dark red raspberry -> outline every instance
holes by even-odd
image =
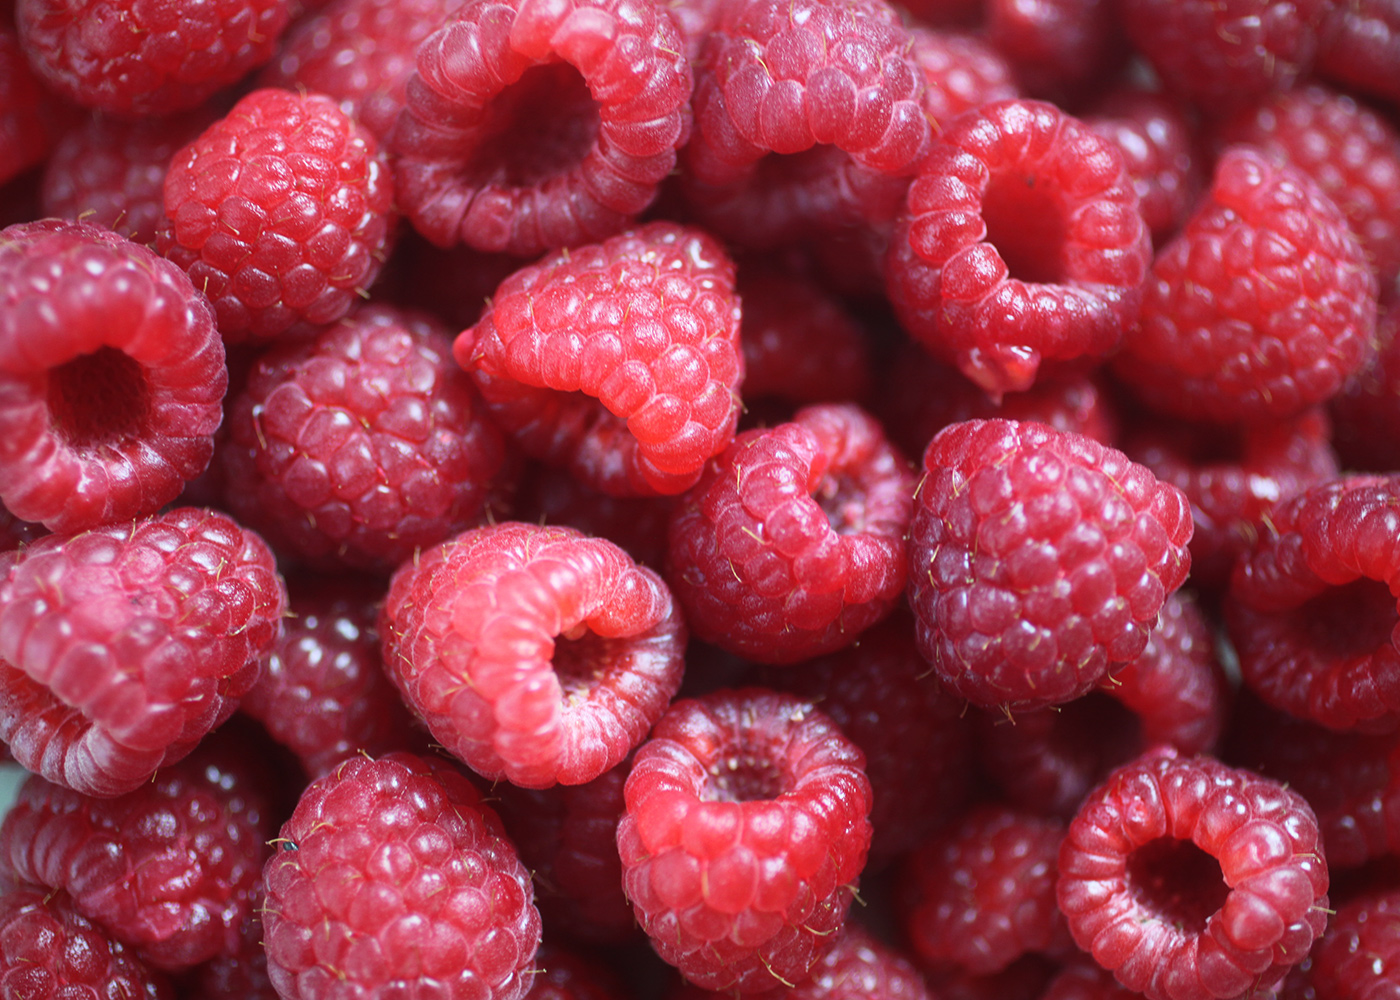
[[[909,597],[917,617],[920,650],[951,689],[982,707],[1026,709],[1069,701],[1086,693],[1117,667],[1140,656],[1167,596],[1184,582],[1191,561],[1186,547],[1193,529],[1185,496],[1118,452],[1082,435],[1056,431],[1045,425],[996,419],[951,425],[934,438],[927,449],[909,537]]]
[[[1195,528],[1191,542],[1193,584],[1213,590],[1224,589],[1236,560],[1267,527],[1267,517],[1277,505],[1338,475],[1338,459],[1330,446],[1330,425],[1323,412],[1315,407],[1296,417],[1225,428],[1177,420],[1139,421],[1122,446],[1131,458],[1149,468],[1159,479],[1181,489],[1191,503]]]
[[[1139,52],[1145,55],[1168,88],[1196,102],[1205,111],[1215,113],[1276,89],[1284,88],[1309,71],[1316,52],[1319,30],[1332,0],[1123,0],[1120,7],[1124,29]]]
[[[495,419],[533,456],[570,469],[584,484],[616,496],[682,493],[697,481],[707,460],[732,441],[739,410],[737,391],[743,377],[739,304],[734,292],[734,266],[718,243],[699,231],[659,221],[588,247],[556,253],[520,270],[501,284],[480,322],[457,338],[454,349],[458,363],[471,372]]]
[[[30,62],[46,83],[68,99],[85,106],[132,117],[156,116],[191,109],[270,58],[290,17],[289,0],[210,0],[192,5],[180,0],[16,0],[16,19]]]
[[[1316,63],[1318,73],[1347,87],[1394,101],[1400,101],[1400,8],[1391,0],[1339,0],[1330,7],[1323,20]]]
[[[223,350],[209,305],[181,272],[151,252],[101,227],[52,220],[7,227],[0,235],[0,492],[0,499],[14,515],[66,533],[155,513],[206,467],[211,457],[227,380]]]
[[[788,424],[745,432],[708,467],[697,485],[680,499],[669,525],[666,578],[685,609],[688,624],[697,637],[760,663],[792,663],[842,648],[891,612],[905,589],[906,543],[915,479],[907,461],[888,443],[878,422],[850,403],[805,407]]]
[[[1012,69],[1006,58],[979,35],[937,31],[915,23],[909,30],[913,42],[912,57],[924,75],[926,86],[923,98],[923,107],[926,114],[942,130],[957,116],[982,104],[1020,96]]]
[[[325,96],[262,88],[243,97],[228,114],[175,156],[165,176],[164,213],[155,248],[184,268],[216,308],[220,331],[229,343],[275,336],[299,323],[324,324],[343,317],[374,280],[387,253],[393,215],[393,187],[385,159],[372,135]]]
[[[1384,472],[1400,468],[1400,298],[1382,305],[1376,328],[1377,353],[1330,403],[1333,418],[1335,447],[1347,467]]]
[[[18,36],[10,25],[0,19],[0,185],[43,162],[59,136],[61,122],[67,117],[54,99],[32,74]]]
[[[176,993],[163,977],[147,969],[134,954],[76,911],[66,895],[35,886],[10,886],[0,896],[0,991],[14,998],[120,997],[124,1000],[173,1000]]]
[[[217,737],[180,762],[157,773],[153,780],[117,798],[99,799],[54,785],[35,775],[27,780],[0,828],[0,858],[11,877],[68,892],[76,909],[158,968],[174,972],[239,949],[242,929],[255,904],[255,888],[275,825],[259,777],[238,746]]]
[[[1352,901],[1339,908],[1312,957],[1309,984],[1318,1000],[1363,1000],[1393,995],[1400,990],[1400,891],[1390,890]]]
[[[228,437],[219,454],[229,484],[226,503],[243,522],[260,531],[279,552],[319,568],[353,567],[389,572],[419,551],[483,521],[493,501],[499,503],[516,473],[516,462],[467,375],[454,362],[449,330],[424,313],[371,304],[322,329],[315,337],[276,345],[255,364],[245,389],[230,402]]]
[[[901,323],[916,338],[994,396],[1031,387],[1042,361],[1102,355],[1114,349],[1136,316],[1151,256],[1150,235],[1139,209],[1137,196],[1118,149],[1051,104],[1030,100],[988,103],[952,122],[939,137],[911,188],[893,236],[887,266],[888,292]]]
[[[200,739],[228,717],[258,675],[258,660],[277,634],[287,600],[271,554],[261,540],[220,513],[193,508],[178,508],[155,517],[68,536],[47,536],[18,551],[0,554],[0,736],[24,767],[86,794],[112,796],[137,788],[158,769],[189,753]]]
[[[567,471],[532,461],[527,467],[511,505],[513,516],[520,521],[573,527],[586,534],[606,538],[622,548],[637,562],[661,571],[665,555],[667,530],[674,502],[672,498],[640,497],[613,497],[597,492],[582,484]]]
[[[625,890],[656,952],[696,985],[712,990],[753,993],[802,982],[832,944],[844,921],[869,846],[871,793],[860,750],[809,702],[757,688],[721,692],[674,704],[636,755],[625,789],[627,810],[617,830]]]
[[[1184,757],[1162,748],[1118,769],[1087,800],[1071,825],[1059,856],[1058,899],[1076,942],[1126,986],[1153,1000],[1213,1000],[1236,997],[1275,986],[1291,966],[1302,960],[1327,923],[1328,870],[1314,813],[1301,796],[1279,784],[1206,757]]]
[[[265,895],[260,872],[254,894],[254,905],[249,916],[243,923],[238,949],[231,954],[219,956],[200,965],[185,978],[184,1000],[280,1000],[267,972],[267,956],[263,941],[262,913]]]
[[[986,40],[1012,65],[1017,79],[1028,95],[1054,100],[1061,105],[1080,95],[1093,84],[1101,84],[1125,58],[1128,47],[1120,36],[1111,0],[1041,0],[1032,4],[1014,0],[985,0]]]
[[[344,996],[434,996],[480,1000],[519,1000],[526,995],[542,929],[529,878],[495,815],[467,779],[448,766],[398,752],[377,760],[354,756],[308,787],[276,842],[276,850],[265,866],[267,894],[263,920],[269,974],[280,996],[288,1000]]]
[[[458,331],[472,326],[479,320],[498,286],[522,266],[520,259],[503,254],[484,253],[462,245],[443,250],[432,245],[411,229],[407,229],[396,246],[376,290],[386,292],[385,297],[408,308],[425,309]]]
[[[1217,163],[1211,189],[1184,229],[1154,259],[1138,326],[1126,337],[1115,368],[1147,405],[1174,416],[1224,423],[1289,417],[1333,396],[1373,352],[1377,280],[1339,208],[1296,168],[1274,162],[1249,147],[1228,149]]]
[[[657,5],[616,0],[578,0],[541,6],[517,0],[494,0],[465,6],[422,43],[393,139],[400,205],[418,231],[441,247],[463,242],[479,250],[530,256],[555,248],[596,242],[623,230],[651,203],[689,134],[692,75],[675,22]]]
[[[1400,131],[1379,114],[1358,104],[1354,98],[1317,85],[1273,94],[1221,126],[1218,136],[1222,142],[1248,144],[1287,161],[1312,180],[1342,211],[1377,274],[1382,289],[1394,291],[1400,270]]]
[[[1041,996],[1041,1000],[1137,1000],[1140,994],[1121,985],[1110,972],[1092,961],[1084,960],[1066,966],[1054,977]]]
[[[609,969],[580,952],[567,950],[545,941],[540,947],[536,960],[537,971],[533,969],[526,1000],[626,1000],[630,995]]]
[[[383,588],[353,578],[293,579],[287,618],[281,634],[263,658],[262,676],[239,704],[244,713],[259,721],[274,739],[293,750],[310,776],[320,776],[346,757],[361,752],[376,756],[393,750],[410,748],[417,739],[408,713],[382,666],[379,637],[375,627],[378,603],[383,597]]]
[[[1396,509],[1400,504],[1400,476],[1378,477],[1355,476],[1341,478],[1311,489],[1275,509],[1252,549],[1236,563],[1227,597],[1227,623],[1245,681],[1268,705],[1334,729],[1392,728],[1400,714],[1400,624],[1394,592],[1400,589]]]
[[[445,748],[484,776],[534,788],[588,782],[621,762],[644,738],[680,687],[686,626],[668,588],[654,571],[637,565],[615,544],[571,529],[509,522],[465,533],[414,558],[395,574],[379,620],[386,668],[412,709]]]

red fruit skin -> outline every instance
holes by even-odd
[[[1023,3],[1018,0],[986,0],[986,40],[1010,63],[1027,94],[1068,105],[1092,86],[1109,78],[1129,50],[1118,29],[1114,6],[1107,0],[1040,0],[1034,3]]]
[[[233,712],[239,698],[258,679],[258,659],[277,635],[287,596],[267,545],[220,513],[194,508],[177,508],[155,517],[69,536],[49,535],[18,551],[0,554],[0,734],[19,763],[50,780],[90,795],[115,796],[139,787],[159,768],[179,760]]]
[[[1350,89],[1395,101],[1400,100],[1400,21],[1400,11],[1388,0],[1342,0],[1330,7],[1323,20],[1316,65],[1319,74]]]
[[[207,466],[227,382],[223,351],[209,306],[182,272],[146,249],[96,225],[47,220],[8,227],[0,236],[0,499],[13,514],[60,532],[73,532],[154,514]]]
[[[379,619],[386,671],[438,742],[483,776],[533,788],[588,782],[620,763],[644,738],[680,687],[686,626],[667,587],[653,570],[637,566],[616,544],[564,527],[505,522],[466,532],[407,563],[394,575]]]
[[[61,124],[70,116],[35,77],[28,64],[18,34],[8,23],[0,21],[0,185],[43,162],[61,133]]]
[[[623,548],[637,563],[660,570],[664,562],[667,530],[674,499],[666,497],[612,497],[583,485],[566,470],[531,461],[527,466],[511,505],[512,514],[518,520],[530,523],[562,525],[575,528],[588,535],[605,538]]]
[[[526,1000],[627,1000],[628,992],[609,969],[581,952],[569,950],[546,942],[541,945],[536,961],[538,969],[531,978]]]
[[[1390,890],[1352,901],[1339,908],[1321,941],[1313,953],[1309,984],[1318,1000],[1360,1000],[1394,993],[1400,986],[1400,892]]]
[[[923,107],[926,114],[942,131],[957,116],[982,104],[1021,96],[1012,68],[1007,59],[981,36],[949,31],[937,31],[917,22],[908,29],[913,41],[912,56],[924,76],[926,85],[923,98]]]
[[[1134,1000],[1141,995],[1120,985],[1110,972],[1091,961],[1078,961],[1065,967],[1054,976],[1042,995],[1042,1000]]]

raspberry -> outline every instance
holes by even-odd
[[[78,913],[66,895],[35,886],[8,886],[0,896],[0,988],[14,997],[119,997],[143,1000],[171,1000],[176,992],[162,976],[147,969],[128,949]]]
[[[1400,987],[1400,891],[1392,890],[1355,900],[1339,908],[1312,957],[1310,984],[1316,996],[1328,1000],[1360,1000],[1392,994]]]
[[[390,264],[389,280],[398,279],[399,288],[387,297],[408,308],[426,309],[458,331],[472,326],[478,321],[498,286],[521,266],[520,259],[503,254],[484,253],[462,245],[444,250],[435,247],[409,228],[396,246]],[[387,283],[381,278],[380,287]]]
[[[1390,0],[1341,0],[1330,7],[1323,20],[1315,68],[1319,74],[1352,88],[1393,101],[1400,100],[1400,12]]]
[[[200,473],[210,460],[225,388],[224,351],[207,304],[181,272],[148,250],[98,226],[49,220],[9,227],[0,234],[0,484],[0,498],[14,515],[65,533],[151,514],[176,497],[186,481]]]
[[[913,41],[912,56],[924,76],[926,85],[923,100],[924,113],[943,130],[957,116],[984,103],[1020,97],[1011,66],[997,50],[977,35],[938,31],[916,24],[909,29]]]
[[[1037,3],[1024,3],[1019,0],[986,0],[986,40],[1011,64],[1020,83],[1032,95],[1051,98],[1062,104],[1111,75],[1128,50],[1118,32],[1109,0],[1043,0]]]
[[[1042,1000],[1136,1000],[1139,994],[1124,987],[1116,981],[1111,973],[1091,961],[1079,961],[1064,967],[1049,984],[1042,995]]]
[[[1087,800],[1072,823],[1059,855],[1058,901],[1076,941],[1125,986],[1153,1000],[1216,1000],[1271,988],[1305,955],[1326,924],[1328,872],[1314,813],[1299,795],[1268,779],[1228,767],[1208,757],[1186,757],[1167,749],[1154,751],[1115,771]]]
[[[1360,246],[1334,203],[1294,167],[1273,163],[1249,148],[1232,148],[1217,162],[1210,192],[1182,231],[1154,259],[1138,325],[1125,340],[1115,369],[1148,406],[1170,415],[1221,422],[1287,418],[1334,395],[1372,352],[1377,283]]]
[[[951,362],[992,396],[1029,389],[1043,360],[1100,356],[1113,349],[1136,316],[1150,260],[1150,239],[1119,150],[1050,104],[1030,100],[988,103],[952,122],[938,139],[911,188],[893,236],[887,266],[888,294],[903,327],[931,351]]]
[[[1400,468],[1400,300],[1394,300],[1381,308],[1376,330],[1377,353],[1331,401],[1330,408],[1333,418],[1335,447],[1347,467],[1383,472]]]
[[[35,77],[28,66],[18,35],[8,24],[0,19],[0,185],[43,161],[59,136],[60,129],[55,126],[68,116]]]
[[[262,541],[221,514],[193,508],[178,508],[156,517],[69,536],[47,536],[16,552],[0,554],[0,736],[22,766],[85,794],[112,796],[137,788],[158,769],[179,759],[231,713],[258,675],[258,659],[276,636],[287,599],[270,553]]]
[[[389,572],[419,551],[481,522],[513,478],[513,456],[467,376],[455,365],[448,329],[424,313],[370,304],[309,338],[276,345],[259,359],[244,390],[229,405],[229,432],[220,456],[228,481],[238,485],[226,495],[229,508],[281,552],[318,568],[354,567]]]
[[[637,753],[625,787],[627,810],[617,829],[625,890],[656,952],[696,985],[706,989],[750,994],[803,981],[830,946],[845,917],[870,841],[870,786],[864,774],[862,754],[823,713],[804,701],[755,687],[676,702],[657,724],[651,738]]]
[[[546,942],[541,945],[536,961],[539,968],[532,976],[527,1000],[622,1000],[629,995],[610,970],[580,953],[566,950]]]
[[[231,954],[216,957],[198,967],[186,977],[186,996],[194,1000],[280,1000],[267,973],[267,955],[262,939],[263,930],[261,914],[265,896],[260,873],[253,896],[255,906],[243,925],[238,949]]]
[[[126,116],[153,116],[191,109],[270,58],[290,17],[289,0],[212,0],[194,5],[174,0],[16,0],[16,21],[31,64],[47,85],[77,104]]]
[[[472,374],[494,418],[531,456],[568,468],[587,485],[615,496],[682,493],[697,481],[707,460],[731,442],[738,417],[737,389],[743,376],[739,305],[734,293],[734,266],[717,242],[702,232],[659,221],[589,247],[553,254],[518,271],[501,284],[480,322],[457,338],[454,349],[458,362]]]
[[[1059,432],[1044,425],[996,419],[953,424],[928,444],[909,537],[909,597],[917,618],[920,650],[947,686],[977,705],[1025,709],[1068,701],[1085,694],[1118,665],[1140,656],[1167,596],[1183,583],[1189,567],[1190,516],[1184,496],[1117,451],[1081,435]]]
[[[393,217],[393,187],[384,158],[371,134],[324,96],[266,89],[253,91],[172,160],[165,181],[163,218],[155,248],[185,269],[215,306],[221,334],[231,343],[274,336],[301,322],[324,325],[342,317],[373,281],[386,254]]]
[[[413,710],[445,748],[484,776],[534,788],[588,782],[622,761],[656,722],[679,687],[683,667],[684,623],[666,586],[653,570],[639,567],[615,544],[563,527],[541,527],[509,522],[467,532],[408,561],[394,576],[380,618],[386,668]]]
[[[437,996],[454,1000],[518,1000],[526,994],[542,928],[528,876],[496,817],[469,782],[447,766],[398,752],[380,759],[350,758],[308,787],[277,840],[278,848],[264,868],[267,891],[264,920],[269,975],[280,996],[288,1000],[343,996]]]
[[[914,479],[908,464],[885,439],[879,423],[852,404],[808,407],[777,429],[746,431],[706,469],[698,484],[680,499],[669,527],[666,575],[696,636],[759,663],[790,663],[840,649],[890,612],[905,590],[905,534],[908,528]]]
[[[12,877],[68,892],[77,910],[138,953],[153,966],[175,972],[239,948],[242,927],[253,911],[254,890],[275,824],[253,768],[240,759],[238,746],[217,738],[135,790],[116,798],[98,799],[54,785],[35,775],[26,781],[0,829],[0,856]]]
[[[1293,715],[1336,729],[1392,727],[1400,710],[1400,626],[1394,592],[1400,591],[1400,567],[1395,562],[1396,507],[1400,502],[1400,477],[1344,477],[1308,490],[1272,511],[1269,528],[1236,564],[1227,596],[1226,619],[1245,683],[1267,703]]]
[[[511,508],[517,520],[541,524],[563,525],[577,529],[588,535],[605,538],[621,547],[638,563],[660,570],[663,565],[668,525],[673,504],[671,498],[610,497],[583,485],[566,471],[539,463],[529,463]]]
[[[1002,972],[987,976],[978,976],[967,973],[948,975],[931,975],[928,980],[936,989],[939,1000],[1040,1000],[1060,965],[1033,953],[1022,957]]]
[[[466,5],[419,46],[415,73],[393,136],[400,206],[418,231],[443,248],[461,241],[479,250],[534,256],[548,249],[596,242],[623,230],[649,205],[689,134],[691,77],[683,42],[671,18],[650,3],[623,4],[620,0],[580,0],[544,5],[496,0]]]

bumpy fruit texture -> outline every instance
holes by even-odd
[[[1400,75],[1396,71],[1400,64],[1400,11],[1388,0],[1347,0],[1329,8],[1323,19],[1316,64],[1318,74],[1369,95],[1400,101]]]
[[[1309,984],[1317,997],[1339,1000],[1359,1000],[1363,998],[1383,996],[1400,988],[1400,892],[1393,890],[1374,893],[1339,908],[1313,956]]]
[[[913,42],[912,56],[924,76],[926,86],[923,98],[923,107],[926,114],[941,130],[960,114],[987,102],[1014,98],[1020,96],[1011,66],[997,50],[978,35],[933,30],[917,22],[908,29]]]

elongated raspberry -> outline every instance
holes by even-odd
[[[1400,892],[1391,890],[1355,900],[1339,908],[1313,955],[1309,983],[1319,1000],[1359,1000],[1371,997],[1380,997],[1400,989]]]
[[[1190,564],[1187,546],[1192,528],[1185,496],[1115,450],[1080,435],[1055,431],[1045,425],[997,419],[954,424],[935,437],[927,449],[909,538],[909,598],[917,618],[920,648],[946,685],[982,707],[1030,708],[1069,701],[1089,691],[1116,667],[1140,655],[1166,598],[1184,581]]]
[[[568,0],[564,4],[496,0],[464,6],[419,46],[415,73],[393,136],[399,203],[417,230],[440,247],[464,242],[477,249],[532,256],[547,250],[595,242],[627,228],[655,197],[658,184],[675,167],[676,151],[689,137],[691,73],[679,32],[669,16],[650,2],[623,3],[619,0]]]
[[[156,517],[69,536],[49,535],[16,552],[0,553],[0,736],[20,763],[50,780],[88,794],[110,796],[135,789],[158,769],[181,758],[236,708],[237,700],[258,677],[258,659],[276,636],[287,599],[266,544],[222,514],[194,508],[178,508]]]
[[[843,648],[892,610],[905,589],[905,539],[915,478],[905,459],[886,441],[879,423],[852,404],[834,404],[801,409],[790,424],[745,432],[706,469],[698,484],[679,500],[669,527],[666,575],[696,636],[759,663],[790,663]]]
[[[1400,592],[1400,554],[1397,550],[1396,506],[1400,503],[1400,476],[1376,477],[1343,477],[1306,491],[1270,513],[1270,526],[1235,566],[1227,598],[1227,622],[1246,684],[1269,705],[1335,729],[1392,727],[1400,714],[1400,624],[1395,593]]]
[[[624,888],[656,952],[698,987],[748,994],[802,981],[833,943],[843,923],[869,844],[871,795],[860,752],[821,711],[794,697],[751,687],[675,703],[637,754],[625,788],[627,810],[618,827],[618,844],[624,868]]]
[[[886,273],[889,295],[902,325],[911,335],[993,395],[1029,388],[1043,360],[1101,356],[1114,349],[1137,314],[1150,259],[1150,236],[1118,148],[1094,134],[1082,123],[1044,102],[1014,100],[988,103],[956,120],[939,137],[912,186],[892,238]]]
[[[615,544],[563,527],[540,527],[508,522],[464,533],[405,564],[394,576],[380,619],[386,668],[412,708],[441,744],[482,775],[530,787],[584,783],[617,765],[643,739],[680,687],[685,625],[667,587],[653,570],[639,567]]]
[[[1221,1000],[1271,988],[1305,955],[1326,924],[1328,869],[1313,811],[1298,794],[1277,783],[1204,757],[1184,757],[1169,749],[1152,752],[1114,772],[1087,800],[1070,827],[1059,856],[1058,900],[1076,942],[1126,986],[1153,1000]]]
[[[430,995],[450,1000],[519,1000],[526,995],[542,928],[528,876],[494,814],[471,784],[448,766],[398,752],[380,759],[351,758],[308,787],[276,842],[277,849],[264,868],[267,894],[263,920],[269,974],[280,996],[288,1000],[320,1000],[355,990],[365,996]]]
[[[583,483],[618,496],[681,493],[697,481],[706,461],[732,441],[738,415],[737,390],[743,376],[739,305],[734,293],[734,266],[717,242],[699,231],[659,221],[591,246],[551,255],[502,282],[481,320],[455,341],[455,357],[473,376],[493,416],[530,455],[569,468]]]
[[[209,463],[227,381],[223,351],[209,306],[184,274],[146,249],[98,226],[49,220],[10,227],[0,233],[0,499],[14,515],[65,533],[149,515],[170,501]]]

